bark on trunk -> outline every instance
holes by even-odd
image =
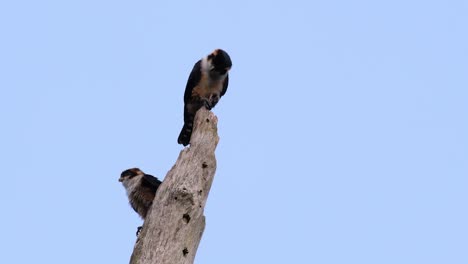
[[[144,223],[143,228],[137,240],[129,264],[192,264],[205,227],[204,208],[215,173],[216,169],[215,149],[219,140],[217,133],[217,116],[202,107],[196,114],[190,147],[186,148],[181,151],[175,164],[168,173],[158,189],[151,209]]]

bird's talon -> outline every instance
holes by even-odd
[[[212,108],[211,104],[208,100],[204,100],[204,105],[206,109],[211,110]]]

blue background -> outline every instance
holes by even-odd
[[[228,51],[233,61],[229,89],[214,111],[219,119],[218,169],[206,208],[207,226],[196,257],[196,263],[225,263],[468,263],[468,178],[468,33],[468,3],[464,1],[194,1],[47,1],[4,1],[0,3],[0,93],[2,192],[1,243],[3,263],[128,263],[135,239],[135,230],[142,222],[129,206],[122,186],[117,180],[122,170],[135,166],[162,179],[174,163],[182,147],[175,142],[182,126],[183,96],[186,81],[193,64],[217,47]]]

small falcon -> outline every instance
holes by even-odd
[[[232,63],[229,55],[223,49],[215,49],[212,53],[198,61],[193,68],[188,79],[184,95],[184,125],[178,138],[178,143],[187,146],[190,142],[193,126],[194,118],[197,111],[204,105],[209,111],[217,104],[219,100],[226,92],[228,85],[228,73],[232,66]]]
[[[126,190],[127,195],[131,206],[138,214],[144,221],[150,208],[153,202],[156,192],[158,188],[161,183],[162,182],[152,175],[146,174],[137,168],[132,168],[126,170],[121,173],[119,180],[123,185]],[[137,236],[141,228],[141,225],[137,231]]]

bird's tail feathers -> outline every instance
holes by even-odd
[[[178,139],[178,143],[184,145],[182,146],[187,146],[190,142],[190,138],[191,138],[193,122],[187,123],[189,122],[185,123],[179,135]]]

